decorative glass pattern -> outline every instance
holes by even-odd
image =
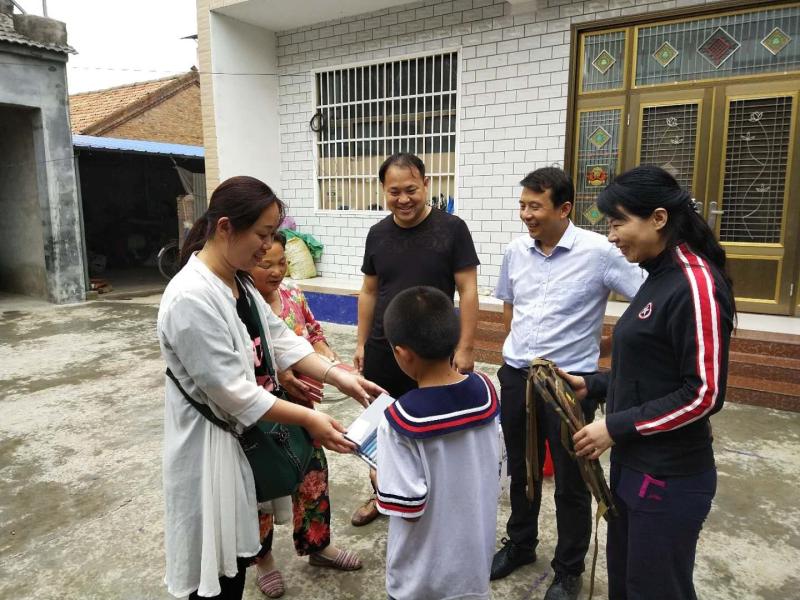
[[[698,51],[716,70],[735,53],[742,45],[726,31],[722,27],[718,27],[698,48]]]
[[[724,175],[720,237],[721,241],[736,242],[779,243],[781,237],[789,151],[791,143],[790,132],[793,98],[786,96],[773,98],[738,100],[730,101]]]
[[[603,215],[600,211],[596,203],[594,201],[587,209],[583,211],[583,215],[586,220],[592,225],[596,225],[603,219]]]
[[[592,61],[592,66],[599,72],[604,75],[613,65],[617,60],[612,56],[605,50],[602,50],[598,56]]]
[[[796,42],[800,34],[800,6],[795,5],[721,16],[706,17],[698,19],[645,26],[638,28],[635,76],[635,83],[639,86],[747,75],[800,71],[800,45]],[[673,57],[665,44],[669,44],[676,52]]]
[[[678,55],[679,51],[668,42],[666,40],[652,55],[655,60],[665,69]]]
[[[574,174],[576,193],[573,215],[576,225],[604,234],[606,229],[602,216],[597,209],[595,202],[597,196],[605,187],[611,178],[617,172],[621,133],[621,109],[602,110],[582,112],[579,119],[576,170]],[[601,130],[608,136],[600,147],[594,143],[595,134]]]
[[[760,42],[768,51],[774,55],[778,55],[791,41],[791,37],[778,27],[776,27]]]
[[[597,91],[619,89],[623,87],[624,75],[625,31],[608,32],[583,36],[584,55],[583,53],[582,92]]]
[[[642,116],[639,164],[657,165],[671,173],[682,186],[691,192],[695,167],[695,152],[697,141],[697,128],[699,107],[697,103],[686,104],[644,107]]]
[[[602,148],[610,139],[610,134],[601,126],[593,131],[589,137],[589,141],[598,149]]]

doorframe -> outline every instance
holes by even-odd
[[[570,30],[570,61],[568,79],[567,112],[564,165],[570,165],[572,161],[571,157],[575,148],[576,113],[578,98],[579,70],[582,58],[582,36],[587,33],[616,28],[630,28],[642,24],[651,24],[676,18],[712,16],[721,12],[745,9],[767,7],[775,8],[784,5],[796,4],[797,0],[727,0],[722,2],[650,12],[581,23],[572,23]],[[631,40],[626,40],[626,64],[625,83],[627,83],[628,71],[634,45]],[[613,95],[624,94],[630,91],[628,85],[622,90],[611,90],[607,93]],[[682,82],[669,87],[676,89],[680,86],[693,86],[695,82]],[[764,75],[770,79],[784,75],[781,73]],[[594,92],[596,96],[604,92]]]
[[[799,262],[797,236],[791,235],[800,226],[800,215],[791,210],[791,198],[796,198],[800,187],[800,177],[791,172],[800,153],[800,141],[797,137],[800,95],[798,91],[800,76],[792,74],[790,80],[764,93],[757,93],[757,84],[734,81],[717,89],[723,118],[711,125],[723,127],[723,138],[714,150],[721,157],[716,164],[720,165],[719,177],[715,179],[709,178],[706,193],[707,198],[718,201],[720,210],[725,210],[722,194],[723,181],[726,175],[724,156],[728,140],[727,122],[731,103],[738,100],[790,97],[792,101],[786,174],[781,229],[778,243],[720,242],[728,256],[737,259],[773,260],[778,261],[775,288],[772,298],[761,298],[737,297],[737,303],[751,308],[761,313],[791,315],[797,314],[797,289],[795,284]],[[718,238],[722,220],[716,222],[714,232]]]
[[[718,111],[726,112],[728,104],[725,94],[718,93],[716,88],[721,84],[736,86],[778,80],[787,76],[782,72],[757,74],[729,79],[721,78],[712,80],[677,82],[670,84],[636,87],[631,79],[636,76],[633,67],[637,27],[678,19],[695,19],[727,13],[797,5],[797,0],[729,0],[720,2],[572,24],[570,31],[570,47],[564,161],[565,169],[570,170],[577,162],[577,136],[580,120],[580,113],[588,109],[585,105],[579,110],[579,99],[592,105],[624,105],[621,134],[622,159],[618,161],[620,171],[632,168],[639,155],[639,141],[635,139],[635,146],[629,145],[637,128],[641,112],[641,97],[654,92],[671,92],[681,95],[694,89],[697,95],[705,99],[701,103],[703,123],[698,122],[698,141],[702,140],[702,132],[715,125]],[[627,30],[624,53],[625,59],[622,89],[604,90],[579,94],[583,64],[583,44],[585,34],[605,32],[611,30]],[[784,296],[786,307],[779,314],[800,314],[800,260],[797,241],[786,246],[782,267],[788,262],[791,273],[782,280],[780,272],[776,286],[776,303],[754,301],[752,308],[763,313],[773,313]],[[699,177],[695,171],[693,195],[705,194],[704,213],[708,211],[711,199],[707,192],[714,187],[707,172],[704,177]],[[800,177],[788,177],[787,199],[791,193],[800,193]],[[800,130],[798,105],[799,93],[795,98],[792,123],[795,133]],[[725,150],[716,146],[705,151],[705,162],[711,164],[713,155]],[[786,213],[784,217],[782,239],[788,241],[785,233],[790,225]],[[794,155],[800,158],[800,140],[795,139],[793,145]],[[703,162],[703,153],[696,148],[696,158]],[[697,88],[714,87],[709,95]],[[634,103],[638,114],[632,116]]]

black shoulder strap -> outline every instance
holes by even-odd
[[[276,386],[278,386],[278,382],[275,369],[272,362],[272,358],[269,351],[269,347],[265,333],[264,326],[261,320],[256,301],[245,284],[237,278],[237,282],[240,287],[240,290],[244,291],[252,319],[255,323],[259,332],[262,346],[263,358],[268,374]]]
[[[199,403],[192,399],[180,384],[178,380],[170,368],[166,368],[166,374],[171,380],[189,403],[208,420],[222,429],[236,436],[237,434],[229,424],[216,416],[207,405]]]

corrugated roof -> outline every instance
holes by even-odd
[[[73,134],[73,145],[77,148],[86,148],[99,150],[170,156],[176,156],[194,158],[204,158],[204,148],[200,146],[195,146],[158,142],[101,137]]]
[[[16,32],[14,29],[13,21],[10,15],[0,14],[0,42],[6,42],[16,44],[63,53],[70,53],[75,54],[76,52],[71,46],[66,45],[38,42]]]
[[[82,133],[92,126],[111,117],[116,113],[143,101],[163,88],[187,77],[187,73],[158,79],[140,82],[89,92],[76,94],[69,96],[71,127],[73,132]]]

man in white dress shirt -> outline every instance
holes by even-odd
[[[573,373],[591,373],[597,370],[600,351],[599,343],[609,291],[631,298],[645,279],[638,265],[628,263],[621,253],[601,235],[576,227],[569,218],[573,206],[574,188],[570,179],[560,168],[546,167],[528,174],[521,182],[520,217],[528,229],[528,234],[513,240],[506,249],[495,294],[504,304],[504,324],[508,334],[503,347],[504,364],[498,372],[501,389],[501,419],[508,456],[508,468],[511,478],[511,513],[503,548],[496,553],[492,567],[492,579],[504,578],[518,567],[535,561],[538,541],[538,517],[541,499],[541,476],[536,486],[535,500],[528,501],[526,494],[525,441],[526,416],[525,405],[526,382],[530,361],[536,357],[549,358],[564,370]],[[555,497],[558,538],[552,565],[555,576],[545,596],[545,600],[575,600],[580,590],[584,561],[591,537],[591,499],[575,462],[562,446],[560,422],[552,408],[543,404],[538,406],[540,476],[544,459],[544,440],[547,439],[555,471]],[[589,421],[593,420],[594,406],[583,406]]]

